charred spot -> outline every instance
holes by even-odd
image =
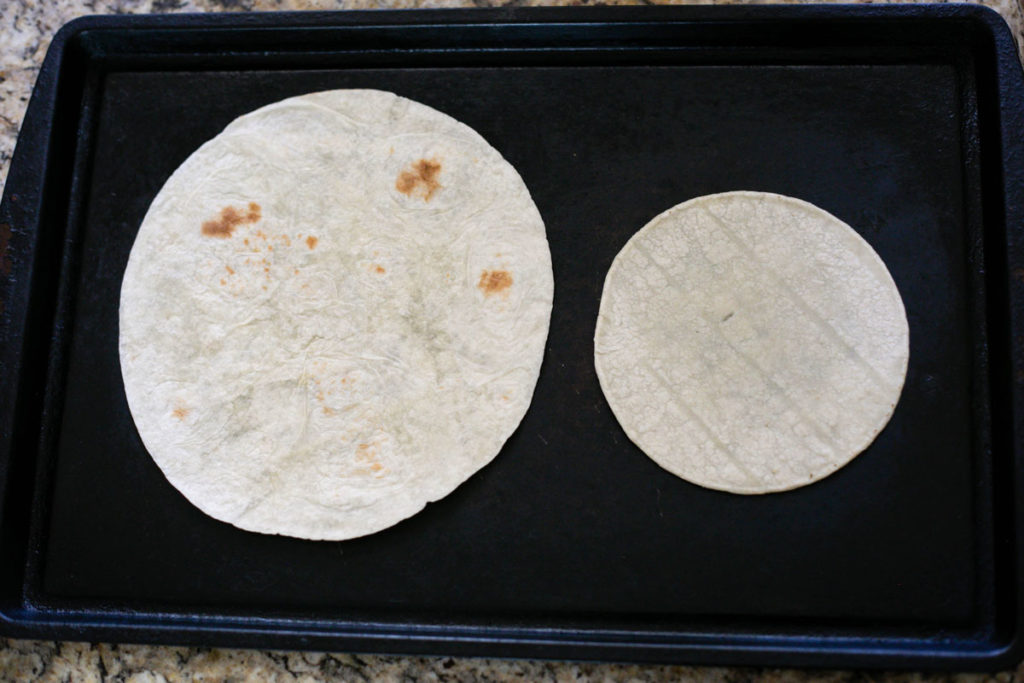
[[[305,240],[308,248],[311,250],[317,246],[318,240],[315,236],[310,235]]]
[[[442,167],[439,161],[422,159],[413,164],[410,168],[401,172],[396,181],[395,186],[398,191],[408,196],[421,196],[425,201],[429,201],[437,190],[443,186],[437,180]]]
[[[259,204],[251,202],[246,210],[229,206],[222,208],[217,218],[203,222],[201,228],[202,234],[209,237],[215,237],[224,239],[232,237],[234,231],[239,225],[257,223],[261,218],[261,208]]]
[[[508,271],[502,270],[483,270],[476,286],[488,297],[497,294],[507,295],[507,290],[512,286],[513,282],[512,276]]]

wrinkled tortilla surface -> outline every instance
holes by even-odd
[[[876,252],[847,224],[805,201],[769,193],[732,192],[695,198],[660,214],[633,236],[615,258],[605,280],[595,335],[595,362],[601,388],[627,436],[661,467],[697,485],[737,493],[754,494],[793,489],[830,475],[868,447],[888,422],[902,391],[909,355],[909,331],[902,300],[890,273]]]
[[[390,527],[447,494],[494,458],[525,414],[538,376],[550,318],[554,282],[544,225],[524,183],[511,165],[473,129],[425,105],[379,90],[340,90],[309,94],[275,103],[240,117],[189,157],[165,183],[145,216],[130,255],[121,288],[119,350],[127,401],[143,443],[170,483],[203,512],[246,530],[314,539],[348,539]]]

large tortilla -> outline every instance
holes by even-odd
[[[812,204],[780,195],[752,192],[732,192],[693,199],[660,214],[632,237],[615,258],[605,281],[595,335],[595,363],[600,383],[611,408],[630,439],[661,466],[688,481],[713,489],[752,494],[793,489],[830,475],[866,448],[888,422],[901,392],[909,357],[908,326],[898,289],[881,259],[852,228]]]
[[[170,482],[206,514],[248,530],[314,539],[345,539],[372,533],[406,518],[453,490],[497,454],[527,410],[538,375],[548,328],[553,292],[551,263],[542,220],[517,172],[474,130],[427,106],[379,90],[320,92],[281,101],[238,118],[185,161],[156,196],[133,245],[120,293],[120,358],[128,403],[143,443]]]

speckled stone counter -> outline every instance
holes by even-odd
[[[993,675],[940,675],[705,668],[447,658],[385,657],[340,654],[235,650],[201,648],[4,640],[0,656],[0,681],[40,680],[45,681],[354,681],[358,680],[433,681],[513,680],[518,681],[663,681],[687,679],[722,681],[826,680],[835,682],[860,680],[911,681],[934,680],[1024,680],[1024,663],[1014,671]],[[0,192],[4,185],[11,156],[30,93],[50,40],[61,24],[85,14],[124,13],[380,8],[387,7],[438,7],[523,5],[656,4],[630,0],[596,4],[583,0],[0,0]],[[1009,24],[1019,45],[1024,44],[1024,7],[1021,0],[987,0],[983,3],[999,11]]]

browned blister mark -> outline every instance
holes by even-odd
[[[384,467],[378,460],[379,454],[375,444],[371,444],[361,443],[357,448],[355,459],[359,464],[366,467],[373,472],[380,472]]]
[[[202,222],[201,231],[204,236],[226,239],[231,237],[234,231],[239,225],[257,223],[261,218],[261,206],[254,202],[250,202],[247,211],[230,206],[224,207],[217,218]]]
[[[398,191],[408,196],[420,196],[426,201],[430,201],[435,193],[443,187],[437,180],[442,168],[441,163],[436,160],[422,159],[412,164],[410,168],[401,172],[396,181],[395,186]]]
[[[308,249],[312,250],[316,248],[318,240],[315,236],[310,235],[305,239]]]
[[[187,416],[190,411],[186,408],[178,406],[172,413],[173,417],[174,417],[180,421],[183,421]]]
[[[506,298],[509,289],[513,283],[512,275],[508,271],[502,270],[483,270],[477,285],[477,286],[487,298],[494,295],[500,295]]]

